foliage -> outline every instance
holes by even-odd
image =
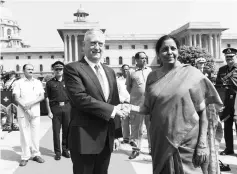
[[[54,77],[52,74],[47,74],[43,79],[44,82],[47,82]]]
[[[205,68],[213,74],[216,74],[217,72],[215,65],[214,59],[209,52],[205,49],[199,47],[185,46],[181,46],[180,49],[180,55],[178,59],[181,63],[188,64],[192,64],[190,65],[195,66],[195,61],[196,59],[201,57],[205,58],[207,62],[205,66]]]

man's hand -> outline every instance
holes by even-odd
[[[121,106],[122,110],[129,114],[131,110],[131,105],[129,104],[122,104]]]
[[[53,116],[52,112],[50,112],[49,111],[48,116],[51,120],[53,117]]]
[[[120,143],[118,139],[115,139],[114,142],[113,149],[114,151],[118,151],[120,146]]]
[[[32,103],[27,103],[23,106],[24,110],[28,110],[31,109],[32,105]]]
[[[31,117],[35,116],[34,115],[30,109],[24,111]]]
[[[120,116],[120,118],[124,118],[129,115],[129,113],[130,111],[123,109],[122,105],[120,104],[114,107],[116,107],[116,114],[114,114]]]

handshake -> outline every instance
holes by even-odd
[[[130,104],[125,103],[127,104],[120,104],[114,107],[116,107],[116,115],[120,116],[120,118],[124,119],[125,117],[126,119],[127,115],[128,117],[131,111],[139,112],[139,106],[135,106]]]

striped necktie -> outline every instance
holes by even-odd
[[[105,90],[105,84],[103,83],[105,83],[102,75],[100,69],[101,69],[100,66],[96,65],[94,66],[96,67],[94,67],[96,71],[96,75],[100,83],[104,96],[107,101],[108,98],[107,94]]]

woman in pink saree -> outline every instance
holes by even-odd
[[[191,174],[208,173],[208,167],[209,153],[207,137],[208,123],[206,108],[211,104],[215,104],[220,108],[222,107],[222,103],[218,94],[211,82],[197,69],[189,65],[180,64],[177,60],[178,57],[179,43],[176,39],[169,35],[165,35],[158,40],[156,44],[156,55],[161,59],[163,66],[159,68],[148,76],[146,87],[146,92],[144,104],[139,107],[131,107],[131,111],[150,114],[151,124],[150,130],[151,138],[151,148],[153,168],[153,174]]]

